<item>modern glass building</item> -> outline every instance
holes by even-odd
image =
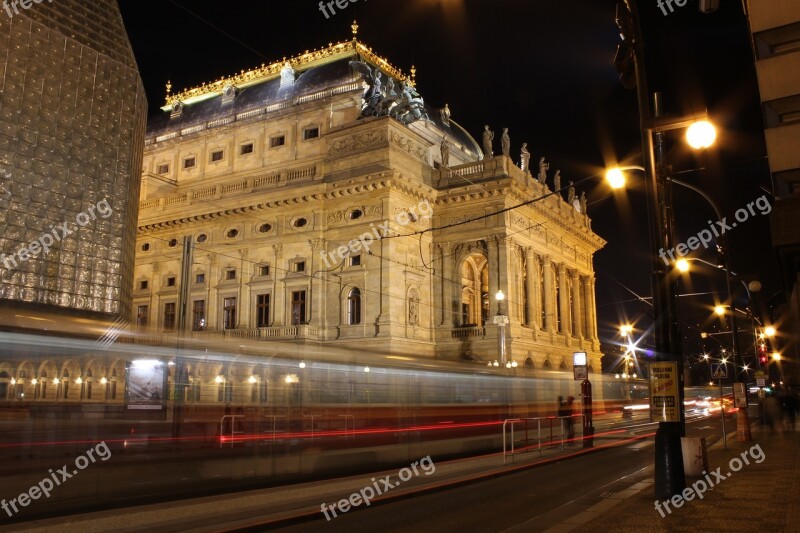
[[[146,96],[116,0],[62,0],[33,4],[24,9],[16,3],[0,11],[0,183],[0,281],[0,300],[4,307],[32,307],[49,311],[79,311],[106,317],[127,317],[131,308],[131,287],[141,165],[146,118]]]

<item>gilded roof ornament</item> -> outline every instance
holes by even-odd
[[[220,95],[226,86],[232,86],[238,89],[268,81],[281,76],[282,70],[289,66],[299,75],[302,71],[351,56],[358,56],[376,66],[386,76],[414,87],[416,69],[412,67],[412,75],[408,76],[392,65],[384,58],[378,55],[369,47],[357,40],[358,25],[355,20],[352,25],[353,40],[330,44],[326,47],[312,51],[306,51],[300,55],[287,58],[246,71],[242,70],[239,74],[226,77],[175,93],[171,93],[172,85],[168,81],[166,100],[162,110],[169,111],[178,102],[189,105]]]

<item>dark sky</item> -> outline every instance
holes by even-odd
[[[527,141],[533,157],[545,155],[566,179],[578,180],[601,172],[605,164],[618,158],[637,165],[641,146],[636,92],[622,88],[612,61],[619,41],[614,0],[359,0],[326,20],[315,0],[214,1],[184,0],[119,0],[153,113],[163,104],[167,79],[178,90],[351,37],[350,24],[358,18],[360,39],[404,71],[416,64],[418,89],[427,102],[439,108],[448,102],[455,119],[477,137],[485,122],[498,132],[503,127],[511,128],[512,154],[518,154],[521,141]],[[700,155],[691,154],[685,144],[668,139],[668,157],[683,180],[705,189],[731,218],[734,211],[771,190],[752,55],[741,3],[729,0],[714,15],[699,14],[696,0],[664,17],[654,1],[641,1],[651,90],[662,90],[667,113],[682,114],[707,110],[720,127],[718,146]],[[633,174],[631,190],[615,197],[599,179],[586,184],[594,230],[609,243],[595,258],[600,336],[612,340],[621,320],[638,318],[647,307],[635,302],[618,303],[650,294],[650,260],[641,176]],[[780,287],[769,239],[768,217],[757,215],[730,233],[734,271],[758,275],[765,284],[760,297],[766,302]],[[714,213],[692,192],[675,190],[676,241],[681,242],[706,227]],[[707,322],[712,295],[682,298],[681,318],[706,329],[720,324]],[[692,283],[681,287],[686,292],[724,291],[722,274],[705,268],[692,275]],[[690,346],[699,347],[696,335],[687,330]],[[709,250],[698,256],[713,262],[717,256]]]

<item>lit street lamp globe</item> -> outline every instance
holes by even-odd
[[[770,326],[766,327],[764,333],[767,335],[765,336],[771,337],[775,336],[776,332],[776,330],[773,326]]]
[[[716,139],[716,129],[709,121],[698,121],[689,127],[686,134],[687,141],[692,148],[699,149],[704,149],[713,145]]]
[[[688,260],[684,259],[681,259],[676,262],[676,267],[680,272],[684,273],[689,271],[690,269],[690,265]]]
[[[625,177],[623,172],[620,168],[616,167],[609,169],[606,173],[606,179],[612,189],[622,189],[625,185]]]

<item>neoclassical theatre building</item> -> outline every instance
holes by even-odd
[[[408,76],[359,41],[354,23],[352,39],[180,92],[168,92],[163,112],[149,121],[145,145],[133,293],[133,317],[141,334],[168,336],[184,329],[189,337],[281,340],[485,363],[499,358],[499,337],[494,315],[508,316],[505,332],[508,359],[527,369],[570,368],[573,351],[587,351],[592,368],[600,371],[594,292],[593,255],[605,242],[592,232],[584,201],[575,199],[575,190],[556,192],[544,165],[531,174],[526,151],[518,163],[509,156],[508,140],[478,142],[458,125],[448,106],[429,106],[418,93],[413,66]],[[499,303],[495,296],[500,290],[506,298]]]

